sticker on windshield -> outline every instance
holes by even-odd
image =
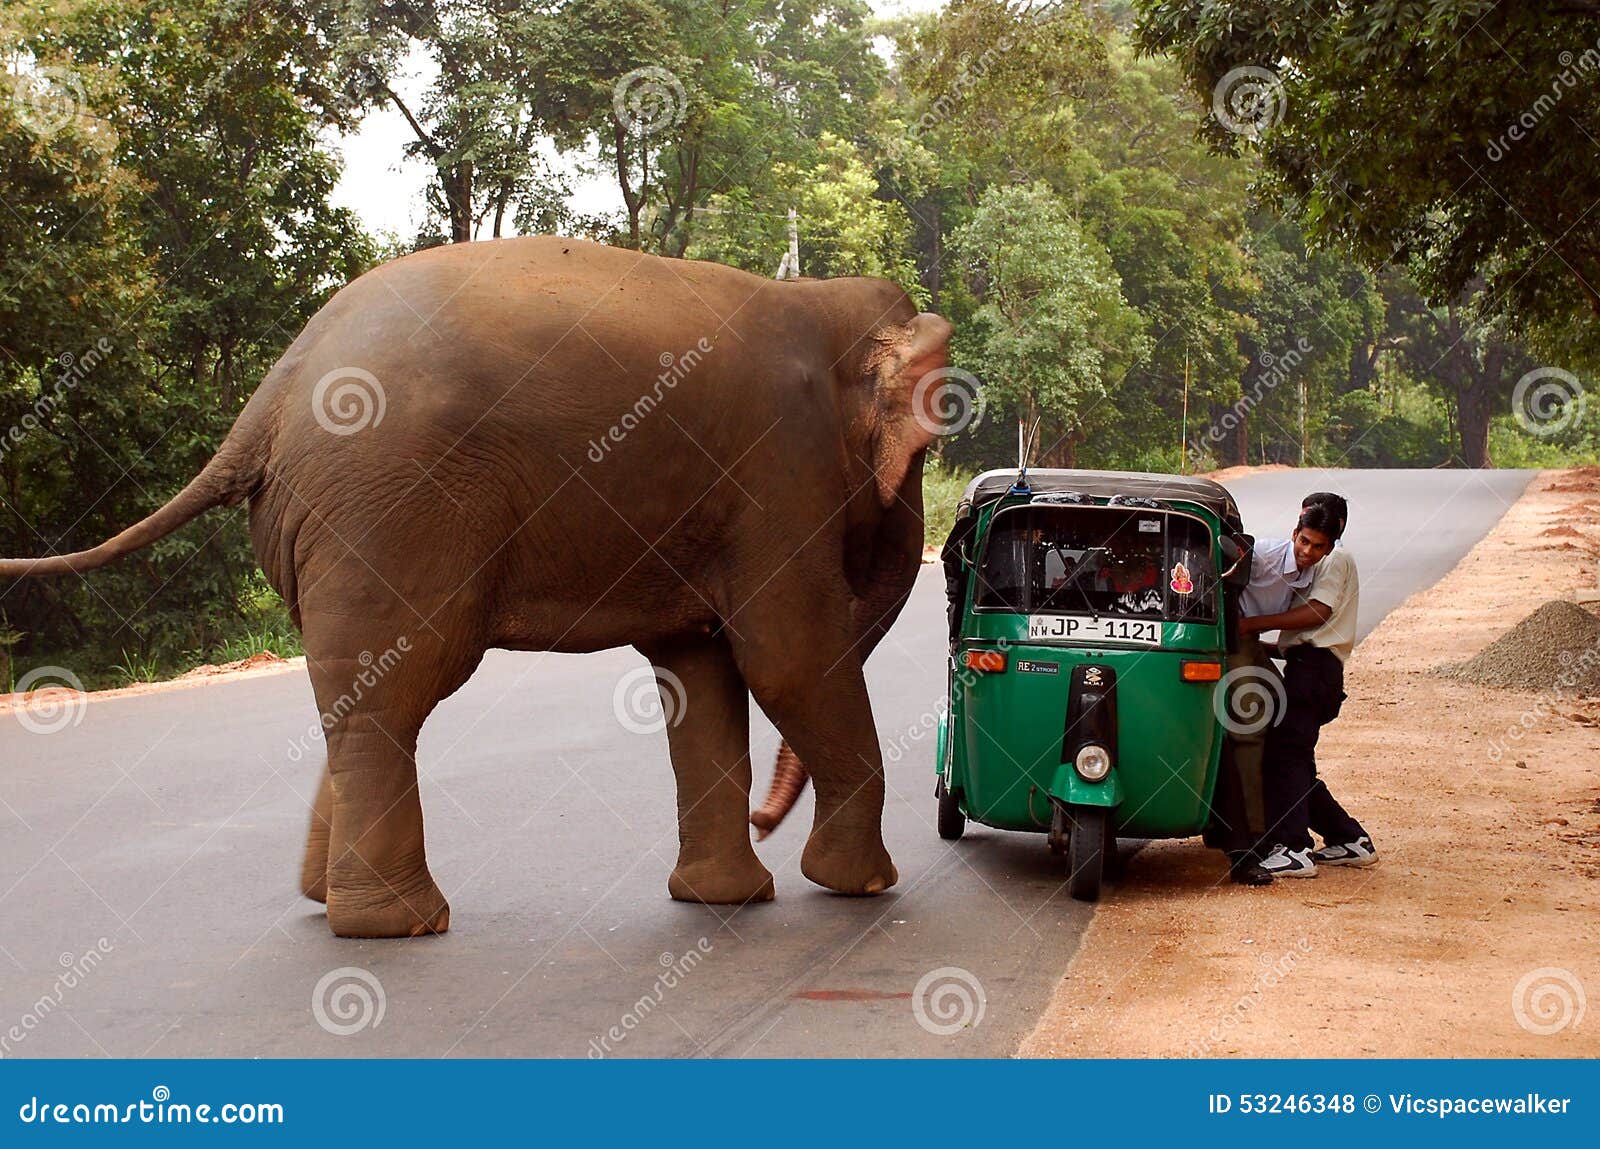
[[[1160,520],[1152,519],[1140,519],[1138,522],[1138,530],[1142,533],[1160,533],[1161,529],[1161,524]]]
[[[1185,564],[1179,562],[1172,568],[1170,586],[1175,593],[1182,595],[1187,595],[1193,592],[1194,585],[1188,569]]]

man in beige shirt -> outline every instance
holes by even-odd
[[[1268,731],[1263,771],[1270,849],[1261,866],[1276,877],[1315,877],[1318,864],[1365,866],[1378,860],[1370,836],[1331,794],[1316,772],[1315,749],[1322,727],[1337,718],[1344,698],[1343,667],[1355,644],[1360,582],[1354,560],[1345,549],[1335,548],[1317,565],[1310,587],[1298,595],[1298,604],[1282,614],[1245,619],[1245,624],[1255,632],[1280,629],[1279,643],[1287,663],[1284,675],[1286,702],[1284,717]],[[1340,496],[1321,493],[1307,497],[1302,515],[1323,525],[1335,540],[1343,533],[1348,507]],[[1324,847],[1313,850],[1312,830],[1324,838]]]

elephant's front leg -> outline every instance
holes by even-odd
[[[801,586],[791,590],[796,607],[787,619],[780,613],[741,620],[746,636],[739,659],[758,701],[813,778],[816,800],[813,827],[802,856],[802,871],[811,881],[842,894],[878,894],[896,883],[899,877],[881,838],[885,783],[865,681],[843,626],[836,626],[830,643],[823,602],[807,609]],[[808,642],[798,648],[789,638],[806,633]]]
[[[750,842],[747,814],[752,776],[749,754],[749,694],[725,641],[706,636],[653,644],[643,651],[658,671],[677,787],[680,849],[677,863],[668,880],[669,895],[677,900],[730,905],[774,898],[773,876],[759,861]]]

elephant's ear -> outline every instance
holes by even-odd
[[[931,313],[921,313],[902,326],[890,326],[874,334],[875,345],[867,363],[875,391],[872,419],[872,461],[880,503],[886,508],[892,505],[914,457],[947,429],[939,402],[945,381],[951,325],[944,319]]]

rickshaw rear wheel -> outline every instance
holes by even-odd
[[[963,837],[967,819],[961,809],[961,791],[948,791],[940,780],[937,795],[938,800],[937,829],[940,838],[947,841],[957,841]]]
[[[1068,846],[1069,892],[1074,899],[1093,902],[1099,898],[1105,868],[1108,821],[1108,811],[1100,807],[1079,806],[1071,809],[1071,829]]]

